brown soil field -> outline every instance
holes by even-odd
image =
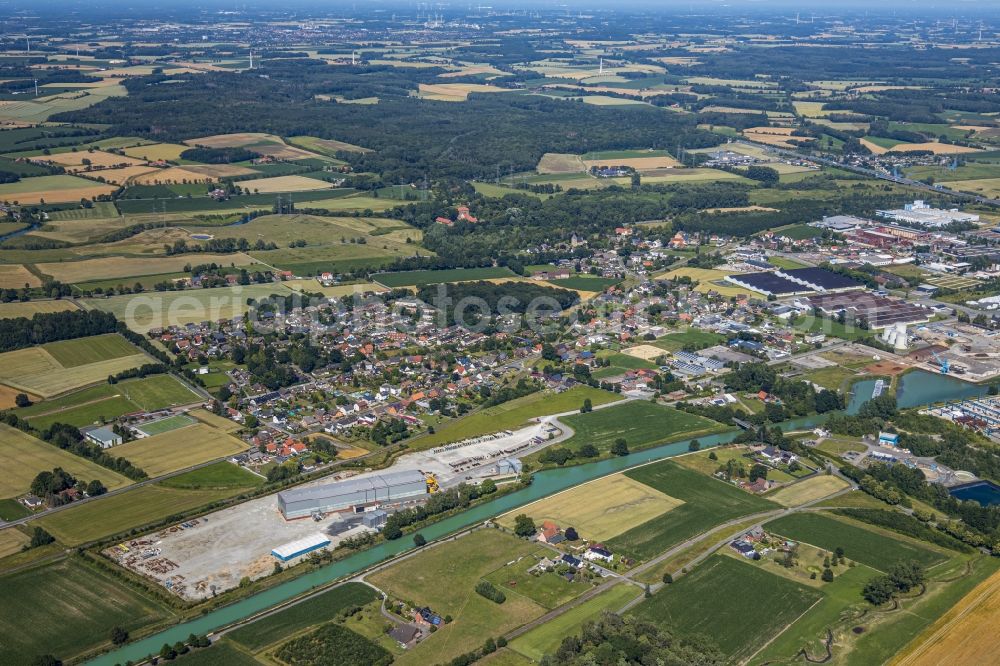
[[[24,392],[19,390],[0,384],[0,409],[11,409],[16,407],[16,403],[15,401],[17,394]],[[30,400],[34,403],[42,399],[40,397],[31,394],[27,394]]]
[[[996,631],[1000,623],[1000,572],[997,572],[976,587],[905,649],[903,653],[890,663],[894,666],[936,666],[940,664],[996,664],[1000,662],[996,649]]]
[[[29,271],[23,265],[0,265],[0,288],[17,289],[22,288],[27,284],[32,287],[37,287],[41,285],[40,279]]]
[[[176,272],[181,271],[186,264],[198,262],[210,263],[214,262],[224,265],[234,264],[240,266],[256,263],[249,255],[241,253],[222,255],[200,253],[196,255],[180,255],[169,257],[114,257],[91,259],[69,262],[58,262],[37,264],[39,270],[64,283],[82,282],[91,280],[125,278],[144,275],[151,275]]]
[[[865,372],[873,375],[896,376],[900,374],[912,366],[906,363],[900,363],[888,360],[883,360],[868,366],[864,370]]]

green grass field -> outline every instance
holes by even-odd
[[[195,419],[183,414],[178,414],[172,416],[143,424],[140,429],[145,433],[150,436],[161,434],[197,423]]]
[[[691,537],[702,533],[715,526],[738,517],[776,509],[778,505],[718,480],[684,468],[668,460],[627,471],[626,475],[685,503],[622,534],[607,542],[614,552],[620,552],[637,559],[645,560],[665,551]]]
[[[421,286],[430,284],[493,279],[509,277],[514,277],[514,273],[505,267],[488,267],[486,268],[429,270],[404,271],[388,273],[377,273],[372,276],[372,280],[387,287],[394,288],[408,286]]]
[[[165,487],[153,484],[133,489],[128,492],[73,507],[41,518],[35,523],[48,531],[61,542],[69,546],[78,545],[162,520],[166,518],[240,493],[242,488],[199,490],[188,490]]]
[[[651,344],[667,351],[675,351],[683,349],[703,349],[726,341],[725,336],[713,332],[696,329],[690,329],[686,331],[664,335]]]
[[[630,585],[619,584],[544,624],[531,630],[515,639],[509,644],[510,648],[534,661],[540,661],[543,655],[554,653],[565,637],[578,634],[583,624],[596,619],[605,611],[616,611],[641,594],[638,589]]]
[[[607,452],[617,438],[624,438],[630,450],[639,450],[663,443],[722,431],[727,428],[712,420],[669,407],[638,400],[584,414],[576,414],[565,417],[564,421],[576,433],[562,445],[575,450],[587,443],[595,445],[599,451]]]
[[[98,478],[110,491],[129,485],[131,481],[123,476],[86,459],[65,451],[0,422],[0,457],[3,461],[4,474],[0,478],[0,498],[12,498],[27,492],[35,476],[42,471],[50,471],[56,467],[61,467],[79,480],[90,481]]]
[[[501,634],[545,613],[545,608],[524,597],[510,593],[503,604],[497,604],[477,594],[473,589],[479,580],[509,562],[536,550],[538,546],[496,530],[483,529],[449,542],[426,549],[416,555],[369,576],[371,582],[392,596],[428,606],[441,615],[451,614],[455,622],[443,626],[431,637],[409,651],[397,662],[402,665],[445,662],[482,644],[484,637]]]
[[[819,592],[730,557],[715,555],[673,584],[665,587],[629,612],[680,635],[701,635],[709,637],[734,663],[748,658],[787,625],[822,598]]]
[[[483,577],[503,590],[508,595],[515,594],[525,597],[547,609],[558,607],[588,590],[591,585],[587,582],[571,582],[554,572],[545,573],[537,576],[527,572],[543,557],[552,557],[552,552],[545,548],[541,548],[513,564],[506,564]]]
[[[228,639],[251,652],[259,651],[305,629],[333,619],[345,608],[364,605],[377,599],[379,595],[370,587],[360,583],[346,583],[301,603],[292,606],[228,633]]]
[[[227,461],[221,461],[210,465],[163,480],[160,485],[165,488],[192,489],[200,489],[249,488],[261,485],[266,480],[239,466]]]
[[[0,662],[8,664],[30,664],[39,654],[49,653],[67,660],[108,643],[110,627],[118,625],[130,631],[169,617],[169,612],[153,600],[144,597],[84,564],[77,558],[71,557],[54,564],[29,569],[0,577],[0,587],[5,591],[0,597],[0,626],[3,638],[0,642]]]
[[[199,400],[199,396],[172,375],[153,375],[143,378],[126,380],[113,385],[101,384],[54,399],[37,403],[29,407],[17,410],[17,414],[26,419],[36,428],[45,428],[56,422],[66,423],[80,427],[91,424],[102,419],[107,420],[126,414],[143,410],[150,411],[176,405],[189,404]]]
[[[547,391],[541,391],[479,411],[464,417],[435,426],[437,432],[412,440],[409,448],[421,450],[477,436],[520,427],[537,417],[570,411],[581,407],[588,397],[594,406],[621,400],[621,396],[611,392],[584,386],[578,386],[558,394]]]
[[[945,557],[937,552],[914,544],[869,530],[844,521],[813,513],[801,513],[782,517],[766,524],[766,529],[786,537],[832,551],[843,546],[847,558],[879,570],[885,571],[898,561],[914,560],[926,567],[945,561]]]
[[[236,647],[226,638],[212,644],[209,648],[194,650],[183,656],[184,666],[260,666],[260,662]]]

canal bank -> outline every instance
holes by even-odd
[[[144,638],[87,662],[96,666],[111,666],[129,661],[140,661],[150,654],[156,654],[164,644],[186,640],[190,634],[201,635],[217,631],[308,593],[362,573],[367,569],[412,549],[412,542],[406,538],[383,543],[237,602]],[[429,540],[439,539],[501,514],[574,486],[636,466],[685,454],[691,440],[685,440],[619,457],[571,467],[546,470],[536,473],[531,486],[450,517],[421,529],[421,533]],[[984,394],[988,389],[943,375],[917,370],[901,377],[896,397],[901,407],[913,407]],[[855,382],[846,412],[853,415],[872,396],[876,379]],[[825,422],[827,414],[787,421],[779,425],[785,431],[811,429]],[[738,430],[697,438],[704,448],[727,443],[736,437]]]

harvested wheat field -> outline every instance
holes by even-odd
[[[513,526],[515,515],[523,513],[529,515],[538,524],[545,520],[555,521],[560,527],[574,526],[583,539],[604,541],[684,504],[682,500],[676,499],[622,474],[614,474],[579,486],[525,506],[500,517],[498,522],[505,526]]]
[[[264,142],[269,142],[282,143],[281,139],[274,135],[263,133],[246,132],[244,133],[234,133],[208,136],[186,140],[183,143],[189,146],[203,146],[211,148],[243,147]]]
[[[217,179],[204,174],[187,167],[171,167],[164,169],[158,169],[154,171],[134,178],[132,183],[141,185],[162,184],[180,183],[187,182],[211,182]]]
[[[419,83],[420,97],[427,99],[432,99],[440,101],[465,101],[470,93],[495,93],[508,92],[505,89],[485,84],[466,84],[462,83],[432,84]]]
[[[874,155],[880,155],[889,152],[889,149],[881,146],[867,139],[863,138],[860,139],[860,143],[871,151]]]
[[[92,384],[106,380],[109,375],[134,368],[150,362],[150,357],[140,353],[70,367],[66,367],[58,361],[47,351],[39,346],[0,354],[0,382],[14,389],[48,398]]]
[[[142,160],[130,157],[102,151],[77,151],[44,155],[28,158],[34,163],[49,163],[64,167],[67,172],[73,173],[85,171],[89,165],[92,168],[105,168],[135,166],[143,164]],[[90,165],[86,164],[84,160],[88,160]]]
[[[99,184],[93,181],[66,174],[61,175],[43,176],[25,178],[17,182],[0,184],[0,200],[15,202],[22,204],[53,203],[78,202],[82,199],[89,199],[114,192],[117,188],[112,185]]]
[[[976,587],[905,649],[903,654],[891,662],[894,666],[935,666],[939,664],[997,664],[996,639],[996,629],[1000,622],[1000,572],[997,572]]]
[[[161,143],[151,144],[129,147],[122,150],[127,155],[134,158],[152,161],[162,160],[169,161],[175,161],[180,159],[180,154],[191,147],[179,144]]]
[[[8,303],[0,303],[0,319],[8,319],[22,317],[31,318],[36,314],[45,314],[78,309],[72,302],[65,300],[33,300],[24,302],[15,301]]]
[[[103,169],[89,174],[94,178],[99,178],[107,182],[122,185],[126,184],[139,177],[149,173],[161,171],[155,167],[144,165],[135,165],[118,168]]]
[[[681,166],[680,162],[669,156],[656,156],[652,157],[611,158],[604,160],[584,160],[583,163],[588,168],[597,167],[605,165],[627,166],[639,171],[655,169],[672,168]]]
[[[938,154],[962,154],[982,152],[980,149],[964,146],[935,142],[925,142],[923,143],[904,143],[898,144],[890,150],[898,152],[903,151],[929,151]]]
[[[22,265],[0,265],[0,288],[9,289],[18,289],[23,288],[26,284],[30,287],[37,287],[41,285],[41,280]]]
[[[209,178],[215,179],[254,175],[260,173],[250,168],[228,164],[219,164],[217,165],[187,165],[183,167],[185,170],[193,172]]]
[[[658,347],[651,345],[638,345],[636,346],[621,350],[624,354],[647,361],[651,361],[665,354],[664,350]]]
[[[539,174],[545,174],[576,173],[586,171],[586,167],[582,158],[580,155],[555,153],[545,153],[541,158],[536,168]]]
[[[242,181],[238,184],[245,190],[261,193],[296,192],[312,191],[330,189],[334,187],[331,183],[303,176],[291,175]]]
[[[57,280],[68,284],[93,280],[122,278],[178,272],[186,265],[192,262],[192,257],[187,255],[179,255],[170,257],[112,257],[91,259],[69,262],[59,262],[36,264],[39,270]],[[208,263],[214,262],[224,265],[234,264],[239,267],[256,263],[254,259],[243,253],[221,255],[213,254],[198,254],[196,259]]]

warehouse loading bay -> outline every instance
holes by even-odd
[[[276,494],[245,502],[108,548],[103,552],[121,565],[153,580],[184,599],[201,600],[238,586],[241,578],[257,579],[273,573],[275,560],[272,549],[319,534],[328,536],[331,550],[344,539],[364,532],[361,514],[331,512],[316,520],[310,517],[286,521],[279,510]],[[445,489],[461,482],[477,482],[483,478],[511,476],[511,472],[501,462],[533,453],[558,440],[559,429],[548,423],[539,423],[513,432],[509,431],[401,456],[390,469],[354,474],[343,473],[305,484],[296,488],[320,486],[348,478],[359,478],[416,469],[426,476],[432,476],[440,487]],[[302,559],[297,558],[283,564],[290,567]],[[382,507],[388,511],[399,507]]]

